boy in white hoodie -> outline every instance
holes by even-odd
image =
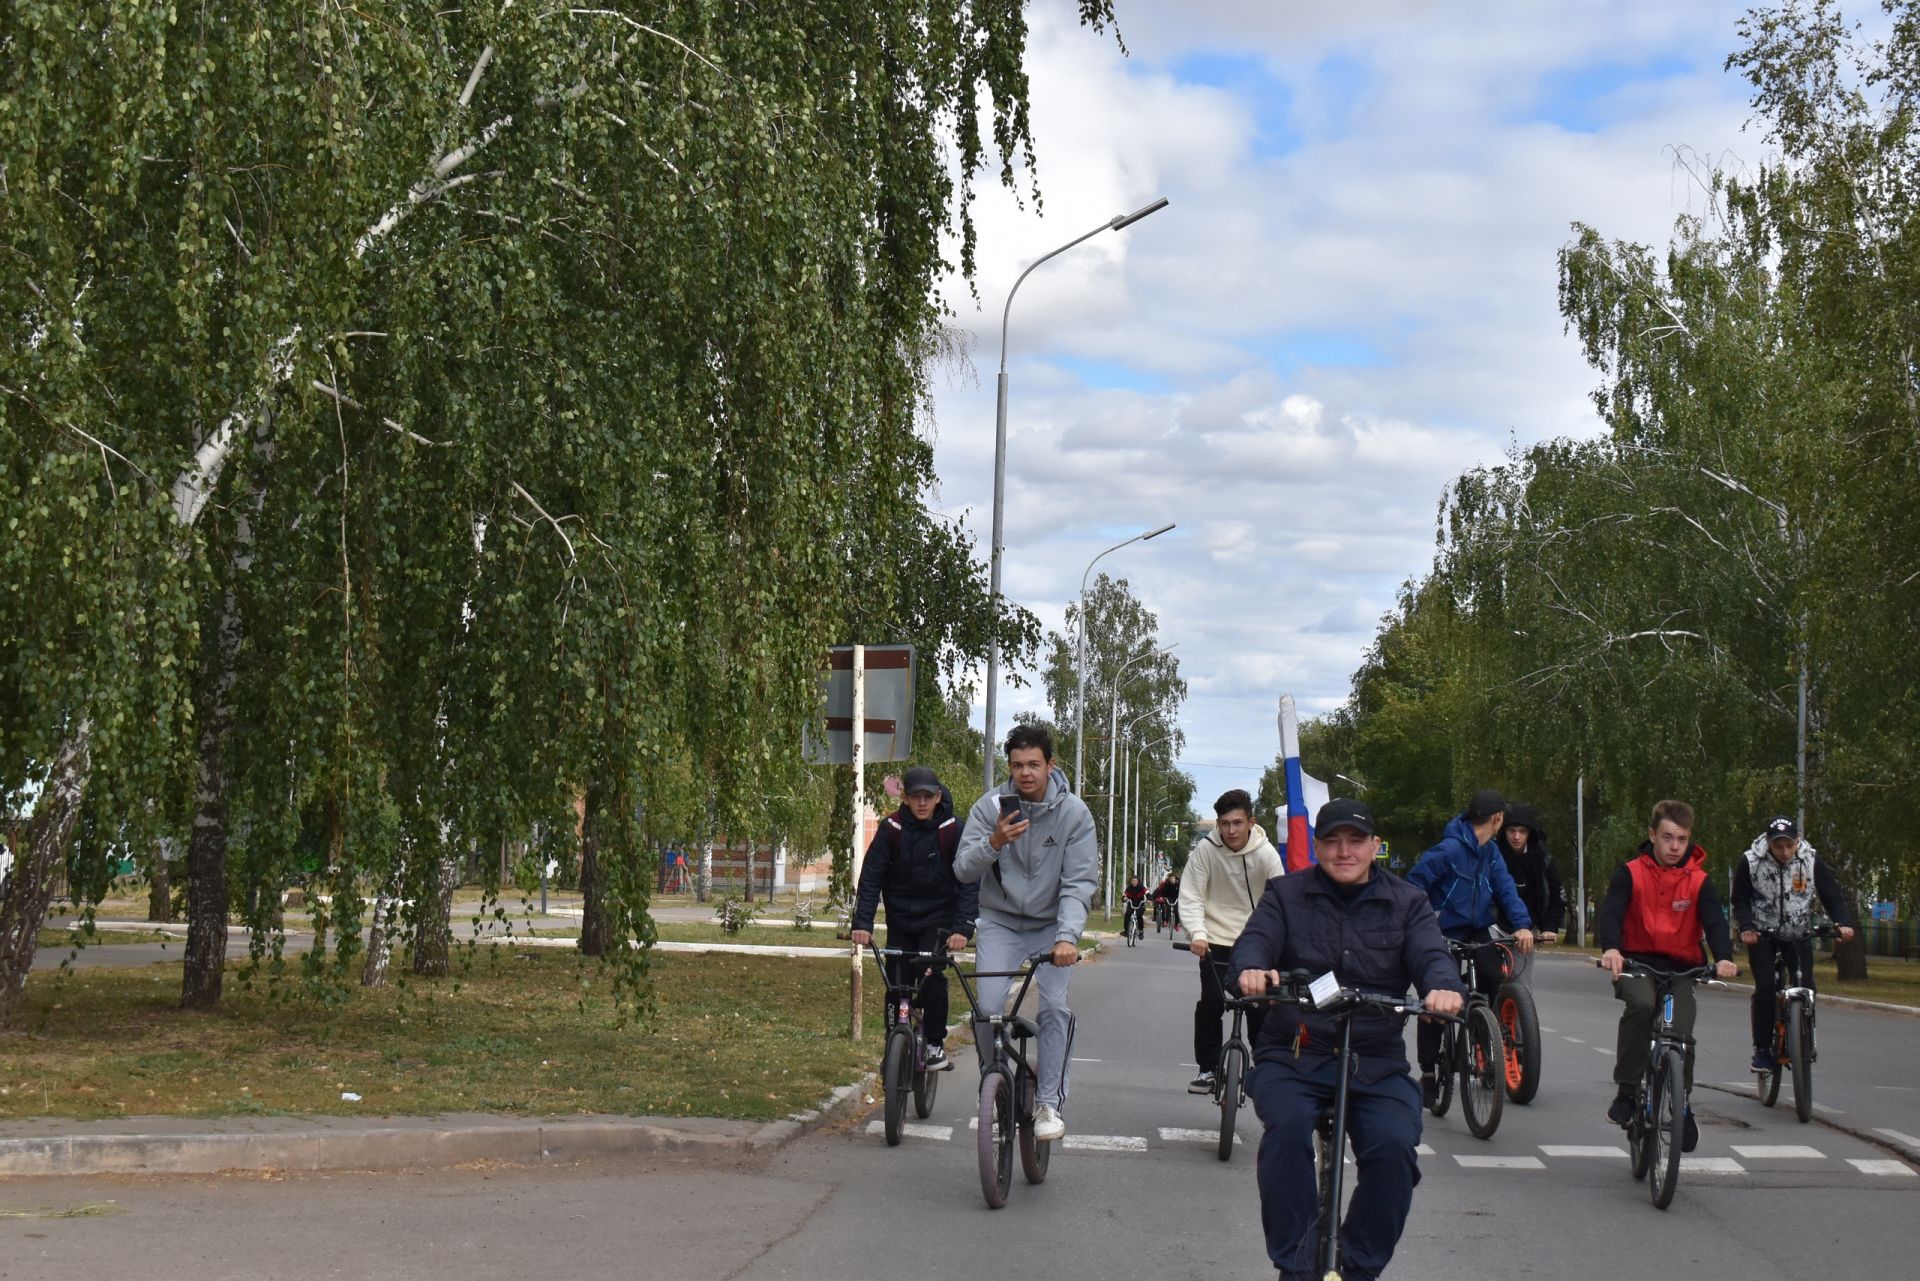
[[[1194,1010],[1194,1050],[1199,1072],[1187,1088],[1193,1094],[1210,1094],[1223,1039],[1222,1020],[1224,1013],[1222,980],[1232,948],[1270,879],[1284,875],[1285,865],[1261,828],[1252,821],[1253,799],[1241,788],[1225,792],[1215,803],[1216,827],[1189,854],[1181,897],[1192,952],[1199,960],[1201,993]],[[1267,1007],[1258,1005],[1248,1012],[1248,1042],[1257,1041]]]

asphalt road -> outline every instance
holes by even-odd
[[[970,1054],[947,1076],[928,1128],[889,1150],[866,1116],[810,1136],[762,1163],[729,1168],[670,1166],[212,1179],[106,1179],[0,1182],[0,1211],[112,1203],[112,1213],[78,1218],[0,1218],[0,1278],[75,1279],[119,1272],[216,1278],[333,1276],[419,1278],[624,1276],[769,1281],[914,1276],[1203,1279],[1271,1276],[1260,1242],[1250,1114],[1230,1164],[1183,1130],[1206,1134],[1218,1115],[1208,1099],[1186,1095],[1194,962],[1157,942],[1114,951],[1075,973],[1072,1001],[1080,1016],[1065,1143],[1040,1187],[1016,1178],[1009,1206],[989,1212],[980,1199],[973,1148]],[[1746,1093],[1695,1092],[1704,1135],[1670,1212],[1654,1210],[1627,1171],[1621,1132],[1605,1123],[1616,1004],[1588,962],[1542,960],[1533,981],[1548,1029],[1544,1088],[1531,1108],[1510,1107],[1491,1141],[1471,1139],[1456,1111],[1426,1123],[1422,1186],[1390,1277],[1436,1281],[1493,1275],[1607,1281],[1643,1272],[1752,1281],[1907,1269],[1920,1190],[1914,1164],[1833,1125],[1871,1134],[1880,1126],[1920,1138],[1920,1094],[1911,1065],[1920,1046],[1920,1019],[1829,1007],[1822,1012],[1819,1091],[1829,1110],[1805,1126],[1794,1121],[1789,1093],[1770,1111]],[[1744,995],[1702,994],[1700,1082],[1747,1082]]]

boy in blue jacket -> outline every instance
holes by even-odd
[[[1450,821],[1441,840],[1423,854],[1406,879],[1426,894],[1446,938],[1464,942],[1488,942],[1497,906],[1515,926],[1514,937],[1523,954],[1533,947],[1532,919],[1493,840],[1505,821],[1506,800],[1492,788],[1474,792],[1465,811]],[[1417,1035],[1423,1107],[1430,1107],[1434,1100],[1441,1029],[1438,1024],[1422,1022]],[[1476,957],[1482,993],[1492,1001],[1501,981],[1498,950],[1488,946]]]

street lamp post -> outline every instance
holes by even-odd
[[[1120,231],[1169,204],[1165,196],[1131,213],[1119,215],[1033,261],[1017,278],[1003,310],[1002,341],[996,393],[996,433],[990,563],[989,618],[996,618],[1001,593],[1008,387],[1006,367],[1007,335],[1011,304],[1019,287],[1036,267],[1104,231]],[[990,791],[994,784],[994,749],[999,653],[996,631],[990,630],[984,718],[984,789]]]
[[[1112,830],[1112,797],[1109,798],[1109,825],[1108,841],[1114,853],[1106,862],[1107,916],[1111,917],[1111,899],[1117,859],[1124,856],[1127,850],[1126,831],[1128,821],[1131,771],[1129,759],[1123,749],[1119,758],[1120,770],[1120,815],[1121,837],[1115,842]],[[1114,735],[1110,751],[1129,738],[1135,726],[1142,720],[1157,713],[1158,708],[1152,708],[1132,719],[1123,730]],[[1109,792],[1113,792],[1112,781],[1112,770],[1110,766],[1109,779]],[[1117,710],[1117,688],[1114,706]]]
[[[1076,700],[1075,704],[1076,750],[1073,784],[1077,791],[1084,791],[1084,761],[1086,660],[1085,655],[1087,624],[1086,599],[1087,580],[1094,566],[1107,555],[1136,542],[1148,541],[1174,529],[1175,523],[1169,523],[1156,529],[1138,534],[1106,549],[1094,557],[1083,573],[1078,600],[1079,608],[1076,648]]]
[[[1172,740],[1173,734],[1169,733],[1139,748],[1136,753],[1135,764],[1135,778],[1133,799],[1134,813],[1132,828],[1132,834],[1134,845],[1132,861],[1138,863],[1142,854],[1141,807],[1141,782],[1138,776],[1138,766],[1153,748]]]

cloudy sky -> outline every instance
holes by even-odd
[[[1178,531],[1106,558],[1157,614],[1192,690],[1181,719],[1201,799],[1253,781],[1276,751],[1276,697],[1292,691],[1307,715],[1337,707],[1396,587],[1431,563],[1437,502],[1452,476],[1540,438],[1599,430],[1587,395],[1596,381],[1556,313],[1556,255],[1577,219],[1613,236],[1663,244],[1677,215],[1700,210],[1702,194],[1682,162],[1751,165],[1765,158],[1764,139],[1746,129],[1748,88],[1722,68],[1746,5],[1715,0],[1493,0],[1467,5],[1385,0],[1350,6],[1276,0],[1120,0],[1121,25],[1131,56],[1073,23],[1070,0],[1035,0],[1030,68],[1043,217],[996,188],[979,205],[979,298],[948,288],[957,323],[973,335],[972,368],[944,372],[936,400],[938,506],[988,540],[1000,309],[1018,272],[1044,251],[1162,194],[1172,205],[1128,230],[1103,234],[1039,269],[1020,290],[1010,330],[1010,430],[1004,590],[1057,629],[1088,560],[1113,541],[1172,520]],[[997,727],[1040,702],[1035,690],[1002,690]]]

